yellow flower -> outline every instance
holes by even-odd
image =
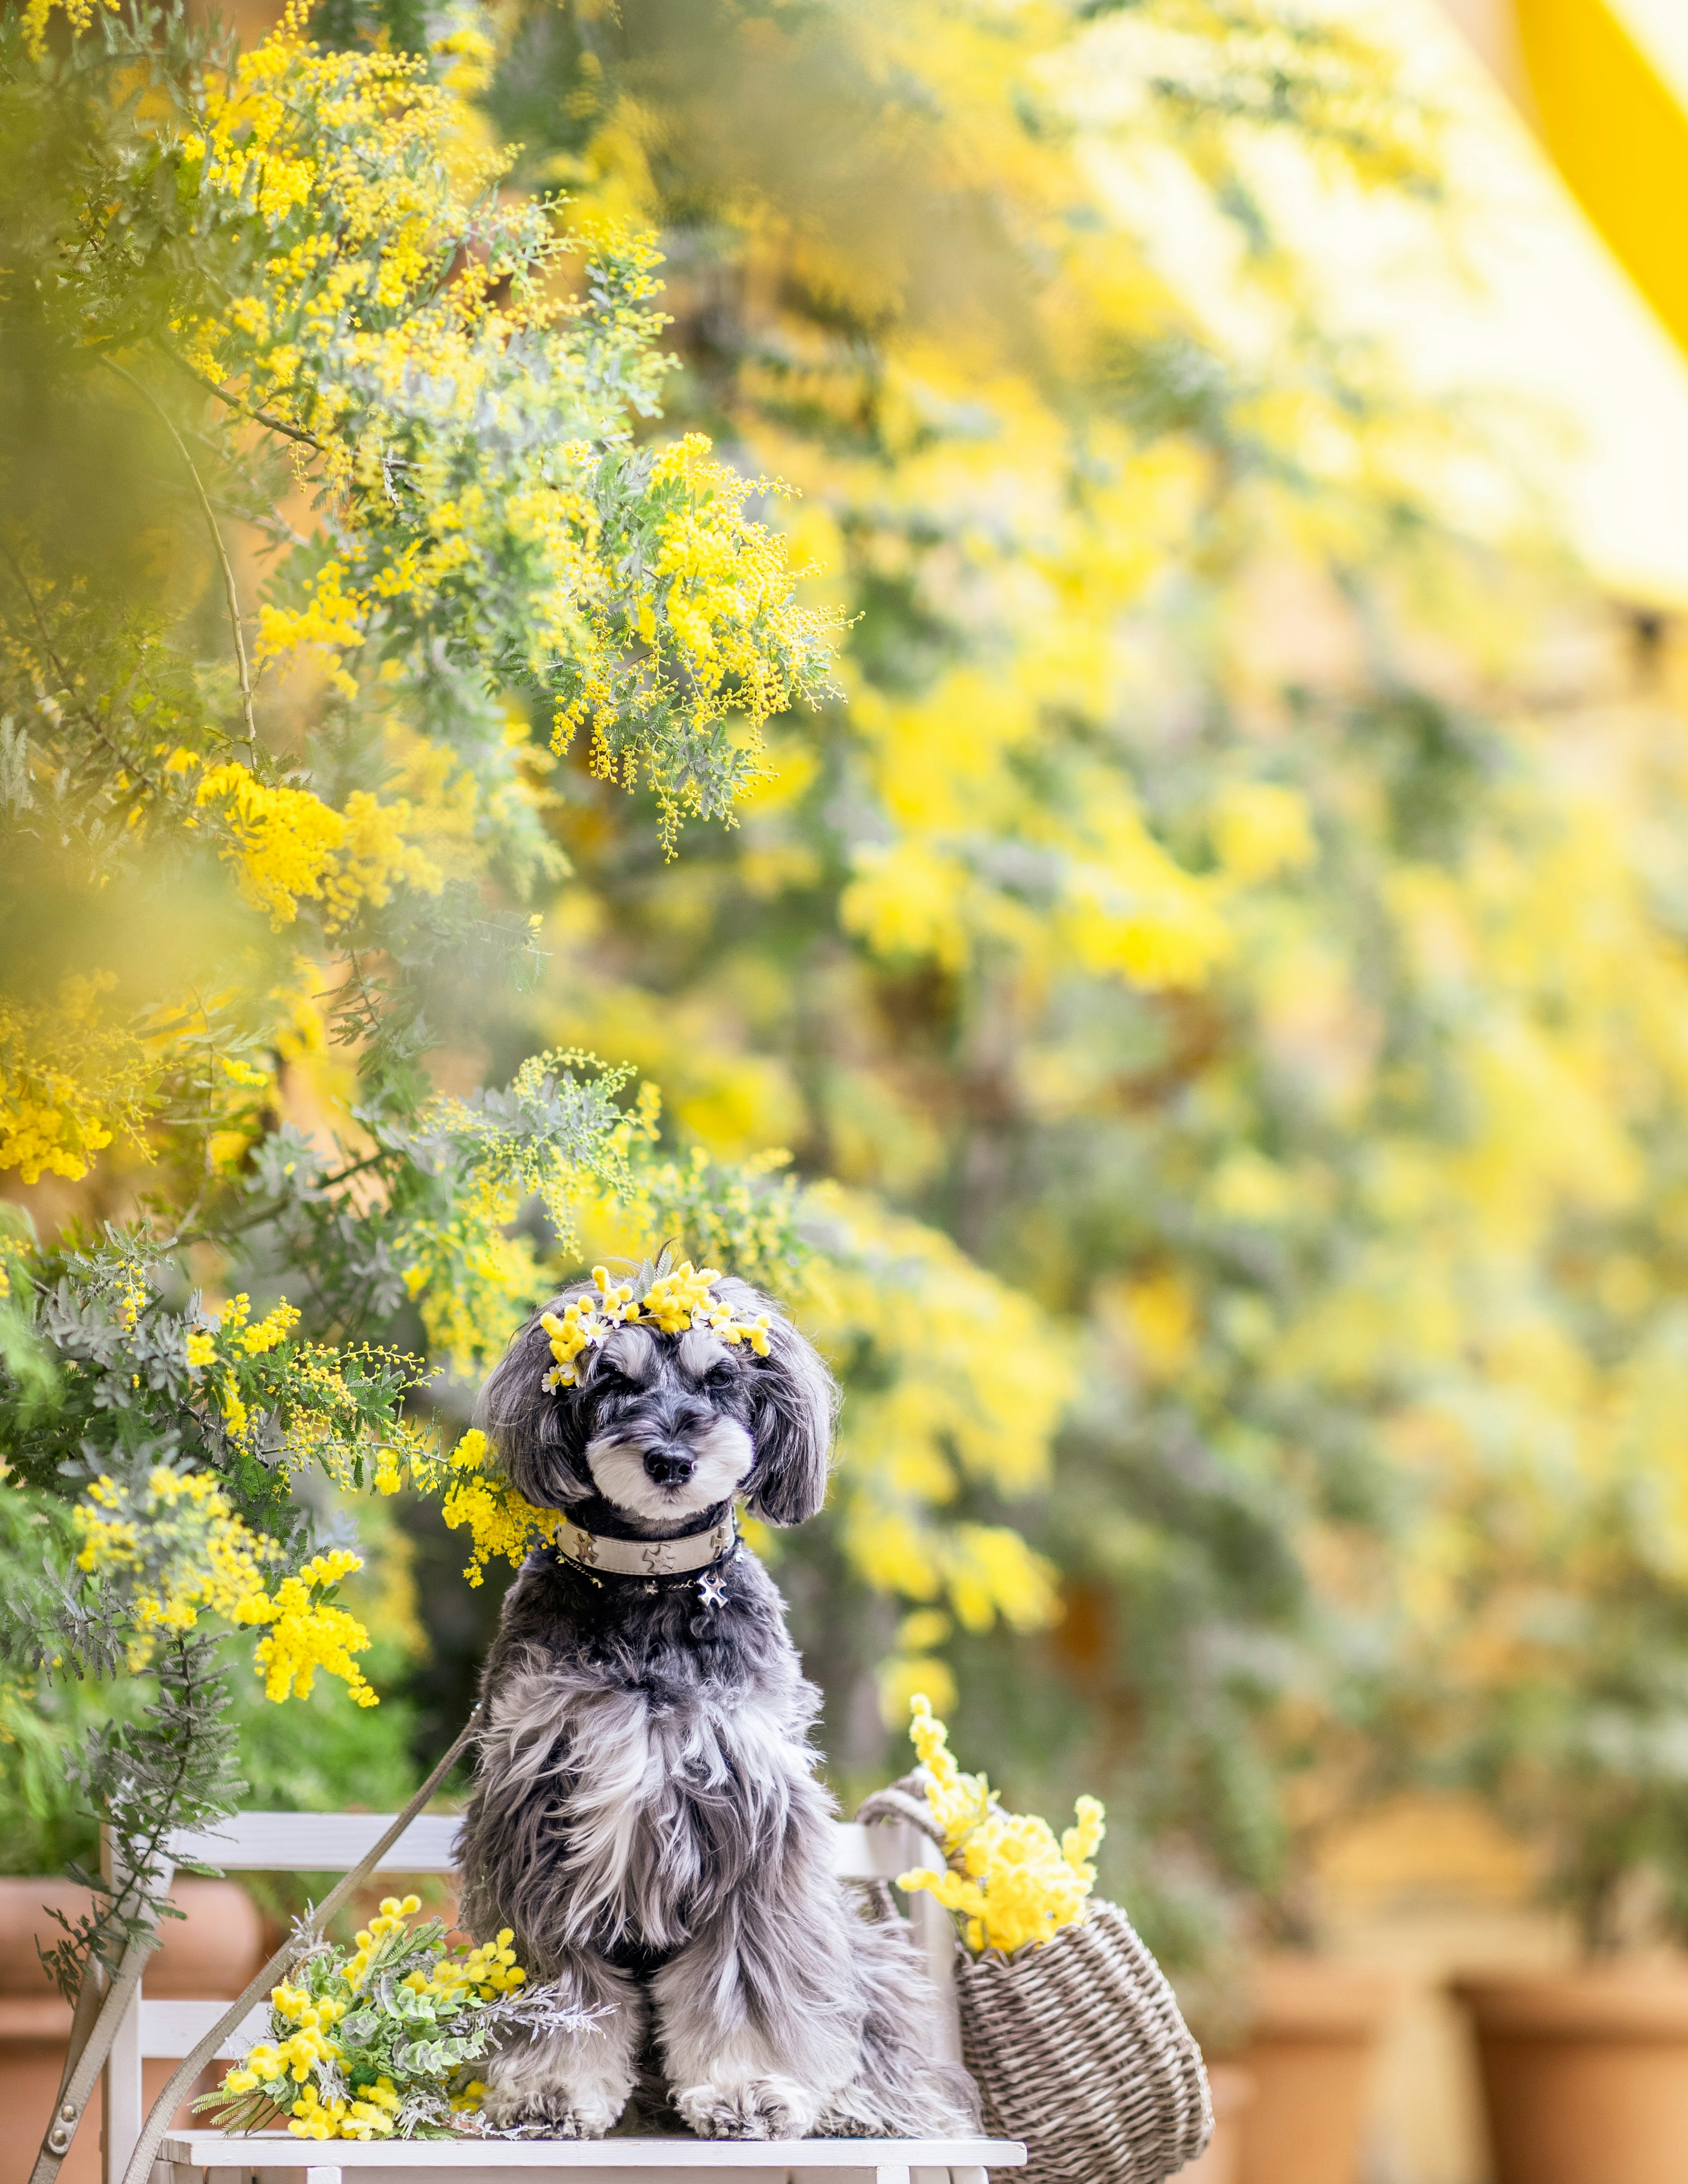
[[[370,1645],[369,1631],[349,1613],[320,1599],[319,1593],[362,1567],[362,1558],[343,1549],[313,1557],[297,1574],[282,1580],[273,1597],[259,1590],[237,1606],[233,1619],[245,1624],[269,1625],[269,1633],[254,1650],[254,1661],[265,1677],[265,1696],[277,1703],[292,1695],[309,1696],[318,1669],[344,1680],[355,1703],[368,1708],[379,1702],[352,1657]]]
[[[384,805],[365,791],[353,791],[341,812],[306,790],[262,783],[247,766],[230,761],[204,772],[196,788],[196,803],[219,818],[227,835],[222,857],[235,867],[242,893],[253,906],[266,911],[277,930],[295,920],[303,900],[319,900],[331,932],[345,925],[362,905],[383,905],[401,883],[437,895],[444,883],[443,872],[405,834],[413,817],[408,803]]]
[[[467,1529],[471,1538],[471,1558],[464,1572],[472,1587],[483,1583],[485,1565],[497,1554],[518,1568],[535,1546],[554,1540],[561,1518],[558,1512],[539,1510],[526,1502],[508,1482],[484,1469],[492,1452],[484,1434],[473,1428],[459,1441],[448,1462],[452,1479],[442,1504],[442,1515],[448,1529]]]
[[[962,1774],[948,1748],[947,1731],[922,1695],[911,1701],[911,1734],[925,1772],[928,1805],[943,1828],[948,1864],[941,1873],[923,1868],[901,1875],[898,1885],[908,1891],[926,1891],[961,1918],[967,1945],[976,1954],[989,1949],[1007,1953],[1048,1941],[1065,1925],[1084,1922],[1095,1875],[1092,1858],[1104,1832],[1104,1808],[1092,1797],[1078,1800],[1075,1825],[1058,1841],[1041,1818],[1004,1813],[983,1776]]]

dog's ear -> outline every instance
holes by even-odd
[[[768,1356],[757,1360],[752,1384],[756,1404],[754,1432],[756,1457],[751,1479],[750,1508],[760,1518],[777,1526],[795,1526],[817,1513],[824,1501],[839,1391],[819,1353],[771,1301],[736,1280],[716,1285],[739,1309],[769,1311]]]
[[[577,1417],[578,1390],[551,1390],[544,1384],[554,1363],[549,1337],[536,1316],[517,1332],[483,1389],[476,1407],[476,1421],[491,1440],[506,1477],[519,1494],[536,1506],[547,1508],[586,1497],[593,1490],[577,1469],[582,1437]],[[543,1308],[554,1313],[592,1286],[576,1284]]]

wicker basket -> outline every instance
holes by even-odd
[[[1118,1906],[1093,1902],[1088,1919],[1011,1959],[992,1953],[976,1959],[957,1942],[956,1983],[964,2059],[979,2089],[987,2130],[1028,2145],[1023,2184],[1158,2184],[1200,2155],[1213,2131],[1212,2101],[1202,2059],[1166,1978]],[[861,1818],[911,1820],[935,1840],[939,1835],[921,1801],[900,1788],[868,1800]]]

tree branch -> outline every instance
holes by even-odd
[[[270,429],[310,448],[316,453],[325,453],[323,443],[308,431],[294,426],[269,412],[244,403],[202,376],[172,350],[165,353],[203,391],[214,396],[217,400]]]

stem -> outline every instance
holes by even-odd
[[[142,397],[157,414],[175,442],[195,489],[222,570],[227,610],[233,638],[247,739],[254,754],[257,742],[253,706],[253,696],[237,593],[232,569],[212,504],[184,440],[163,406],[143,383],[109,356],[102,356],[100,361]]]
[[[265,426],[320,453],[324,452],[323,443],[306,430],[293,426],[276,415],[243,403],[194,370],[174,352],[167,353],[198,386],[226,405]]]

